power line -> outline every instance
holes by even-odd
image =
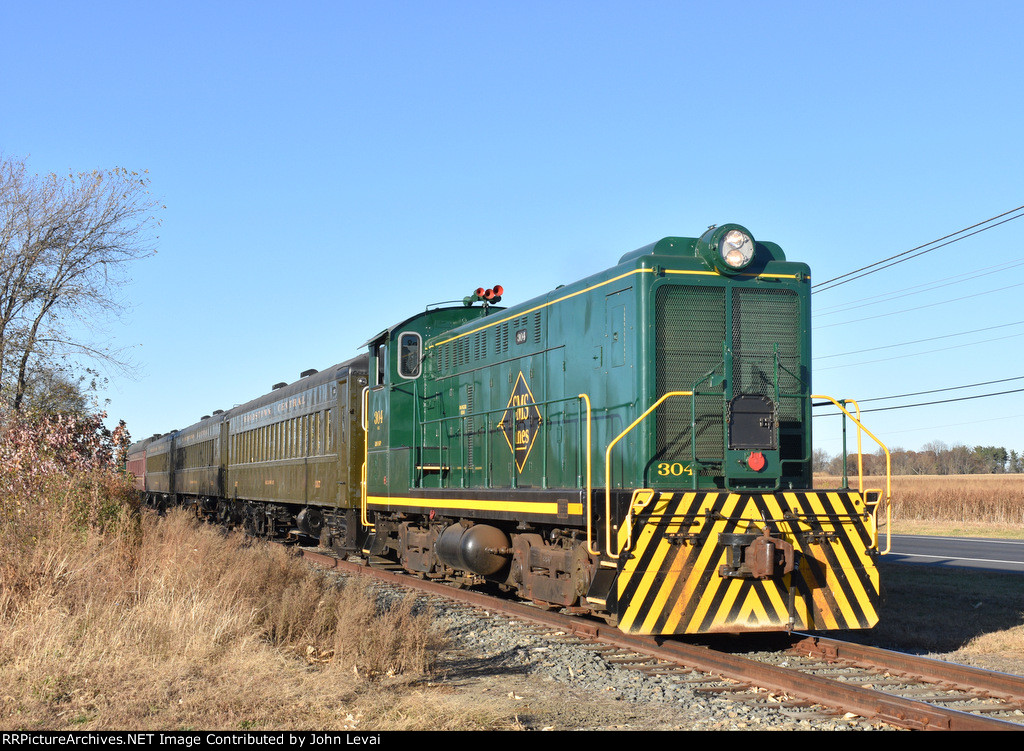
[[[1017,389],[991,393],[950,399],[887,407],[882,407],[865,410],[860,410],[860,414],[864,414],[870,412],[887,411],[925,406],[958,402],[1024,392],[1024,388]],[[819,416],[837,416],[844,413],[839,412],[825,414]],[[829,401],[811,406],[823,406],[830,405]]]
[[[850,351],[829,355],[824,355],[811,358],[816,361],[838,357],[846,357],[863,353],[906,346],[983,332],[1006,327],[1024,324],[1024,321],[1009,323],[962,332],[932,337],[895,344],[863,349],[855,351]]]
[[[982,296],[1022,286],[1024,286],[1024,282],[1019,283],[995,289],[933,303],[910,308],[848,321],[824,325],[815,328],[822,329],[862,322],[929,308]]]
[[[1007,262],[1001,266],[989,269],[981,269],[927,283],[906,288],[898,292],[889,292],[862,299],[854,303],[847,303],[825,308],[819,308],[814,311],[817,318],[886,302],[951,286],[994,274],[999,274],[1009,269],[1024,265],[1024,261]]]
[[[980,420],[934,426],[920,427],[894,431],[886,430],[886,436],[929,431],[933,431],[956,427],[970,426],[974,426],[985,423],[1007,420],[1018,420],[1024,418],[1024,414],[1016,414]],[[834,438],[826,438],[822,441],[836,442],[841,440],[841,436]]]
[[[946,387],[916,392],[879,397],[863,400],[856,400],[860,403],[893,399],[959,390],[967,388],[972,388],[999,383],[1004,383],[1017,380],[1024,380],[1024,376],[1011,377],[951,387]],[[811,405],[815,407],[830,406],[831,402],[822,402]]]
[[[872,360],[860,360],[855,363],[858,366],[888,362],[899,359],[906,359],[912,357],[957,349],[1014,338],[1024,336],[1024,332],[1005,336],[973,341],[967,343],[906,354]],[[816,372],[842,368],[850,368],[849,363],[815,368]]]
[[[812,286],[812,294],[828,290],[912,259],[1014,220],[1023,217],[1024,212],[992,224],[996,220],[1024,210],[1023,205],[970,226],[876,262],[817,284]]]
[[[916,396],[971,388],[999,383],[1004,383],[1024,379],[1024,376],[1018,376],[964,385],[953,387],[949,387],[889,396],[883,397],[879,397],[863,400],[858,400],[859,403],[863,403]]]
[[[886,436],[901,435],[911,433],[919,433],[929,431],[936,431],[951,428],[957,428],[967,426],[976,426],[983,423],[996,422],[1007,420],[1018,420],[1024,417],[1021,413],[982,420],[975,420],[968,422],[957,423],[914,428],[892,431],[894,430],[886,430]],[[819,434],[815,439],[815,444],[819,447],[827,444],[832,445],[840,444],[843,440],[842,436],[838,435],[822,437]]]

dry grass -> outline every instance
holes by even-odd
[[[476,729],[493,727],[497,721],[482,711],[466,714],[465,708],[422,698],[416,683],[428,675],[441,642],[428,612],[418,612],[412,599],[382,610],[373,594],[359,585],[342,585],[314,571],[282,549],[248,544],[245,538],[198,526],[182,513],[161,520],[128,516],[101,532],[61,517],[61,509],[49,508],[49,515],[26,513],[6,517],[0,535],[0,726],[6,729]]]
[[[1020,575],[890,562],[880,561],[884,595],[879,624],[866,638],[905,649],[952,653],[954,658],[1024,675],[1024,602]],[[991,475],[893,476],[892,533],[1024,539],[1024,474]],[[825,487],[838,485],[835,477],[816,477],[816,485]],[[868,478],[867,487],[883,487],[880,478]]]
[[[885,646],[916,651],[939,653],[954,653],[956,660],[990,666],[1003,671],[1024,675],[1024,603],[1021,596],[1022,584],[1020,575],[935,566],[919,566],[883,561],[880,565],[884,596],[879,623],[874,630],[857,636]]]
[[[901,475],[892,477],[893,517],[893,532],[907,534],[943,534],[1024,538],[1024,474],[998,474],[994,475]],[[814,479],[819,487],[835,487],[839,478],[819,476]],[[866,487],[883,487],[884,479],[876,477],[866,479]]]

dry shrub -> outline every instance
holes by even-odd
[[[413,680],[428,671],[440,642],[427,613],[417,614],[410,599],[382,609],[372,592],[361,585],[341,583],[312,569],[282,548],[253,544],[244,537],[201,526],[181,511],[162,519],[144,517],[138,539],[130,545],[96,534],[69,537],[62,530],[36,539],[29,557],[17,561],[4,554],[4,567],[15,575],[11,581],[5,576],[2,598],[3,655],[0,659],[0,681],[7,686],[0,700],[0,723],[7,727],[161,728],[350,727],[369,680],[391,675]]]
[[[199,523],[182,511],[162,519],[139,515],[135,498],[117,470],[100,466],[74,467],[57,463],[14,490],[19,479],[8,472],[0,503],[0,724],[5,729],[349,728],[368,729],[367,722],[388,720],[378,705],[384,678],[394,699],[387,706],[406,706],[401,687],[429,672],[440,641],[428,613],[417,613],[412,599],[384,606],[370,590],[313,570],[283,548],[268,546]]]
[[[131,489],[130,479],[118,469],[118,450],[129,440],[122,425],[112,433],[102,426],[103,413],[87,417],[74,417],[0,414],[0,593],[0,616],[7,617],[13,608],[26,606],[25,597],[54,596],[63,589],[84,586],[95,579],[94,570],[130,564],[139,541],[138,494]]]
[[[429,626],[431,620],[430,611],[417,612],[418,605],[415,597],[407,596],[381,611],[368,590],[362,587],[350,586],[343,592],[338,606],[344,614],[342,626],[335,631],[333,649],[336,660],[345,665],[350,665],[371,675],[420,675],[428,673],[433,664],[434,656],[441,644],[439,637]],[[360,634],[361,638],[353,639],[352,634]]]
[[[72,490],[88,477],[96,478],[98,473],[112,478],[120,476],[130,438],[123,421],[113,430],[107,429],[103,422],[107,415],[102,412],[87,415],[42,413],[0,412],[0,498],[6,504],[22,504],[60,501],[68,497]],[[91,493],[90,500],[100,500],[99,494]]]

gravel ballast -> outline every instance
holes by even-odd
[[[858,717],[829,715],[779,706],[779,699],[761,691],[756,705],[737,701],[733,692],[709,693],[695,691],[692,674],[658,675],[631,669],[606,661],[592,645],[530,624],[466,607],[435,601],[433,605],[439,623],[450,639],[450,649],[442,656],[435,684],[479,692],[481,701],[514,713],[515,721],[522,729],[579,730],[849,730],[894,729],[886,725],[869,723]]]

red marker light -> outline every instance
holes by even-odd
[[[765,467],[766,463],[764,455],[760,452],[752,452],[749,456],[747,462],[748,466],[755,471],[760,471]]]

